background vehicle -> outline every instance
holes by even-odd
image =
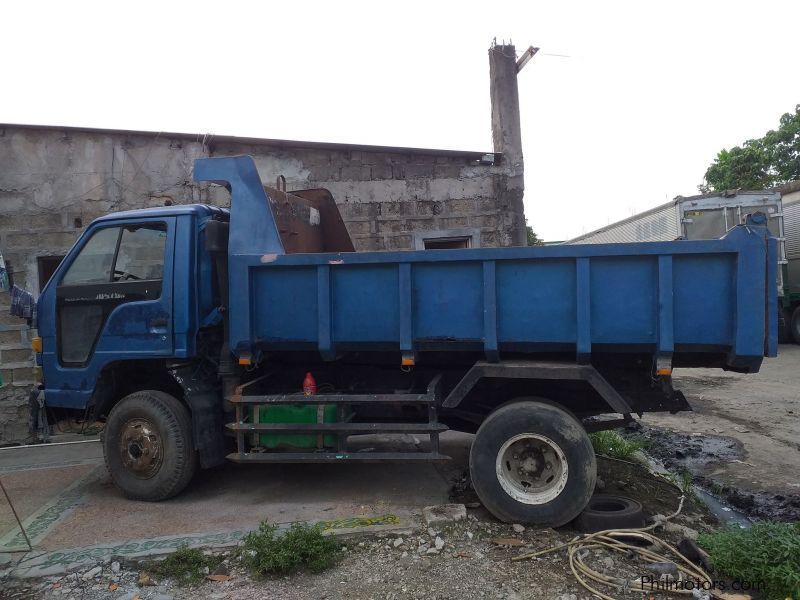
[[[672,366],[703,366],[755,373],[764,357],[776,354],[776,240],[769,235],[764,214],[758,212],[719,240],[520,248],[355,253],[332,215],[333,230],[314,230],[323,220],[309,217],[327,191],[266,191],[249,156],[197,160],[194,179],[224,184],[231,192],[231,211],[196,204],[118,213],[96,219],[70,251],[39,298],[38,309],[46,404],[106,414],[105,458],[114,482],[130,497],[157,501],[181,492],[196,469],[225,462],[273,462],[418,461],[443,460],[438,435],[448,427],[476,433],[470,459],[473,484],[486,507],[503,520],[553,526],[568,522],[582,510],[595,488],[595,459],[587,433],[589,416],[619,414],[603,428],[630,421],[634,412],[687,410],[685,398],[671,387]],[[368,433],[429,435],[431,444],[413,452],[349,450],[348,437]],[[300,222],[274,216],[296,203]]]
[[[786,263],[782,267],[783,279],[782,310],[781,321],[784,326],[782,338],[791,339],[796,343],[800,344],[800,181],[796,181],[776,189],[782,196],[782,208],[784,224],[785,252]]]
[[[770,190],[756,191],[734,190],[720,194],[683,197],[565,242],[569,244],[662,241],[678,239],[694,240],[719,238],[732,228],[745,222],[746,216],[755,211],[762,211],[768,216],[770,233],[778,239],[778,259],[781,266],[778,272],[779,320],[779,341],[800,343],[800,181]]]

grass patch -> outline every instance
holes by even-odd
[[[278,534],[277,527],[264,521],[260,525],[258,530],[249,533],[244,539],[241,555],[243,563],[254,575],[283,574],[291,573],[303,569],[307,569],[313,572],[319,572],[333,565],[339,557],[339,543],[334,537],[322,535],[322,527],[294,522],[283,535]]]
[[[800,523],[780,523],[760,522],[747,529],[742,529],[734,526],[725,528],[713,533],[701,534],[698,539],[699,545],[708,552],[717,571],[737,580],[761,583],[768,598],[782,599],[787,597],[800,598]]]
[[[693,477],[690,471],[686,469],[681,469],[676,472],[670,472],[662,473],[661,476],[666,480],[676,486],[687,499],[697,499],[697,495],[693,486]]]
[[[198,585],[203,581],[208,571],[215,569],[223,559],[221,556],[206,556],[201,550],[189,548],[185,545],[180,545],[176,551],[161,561],[152,563],[149,570],[159,576],[173,579],[179,586]]]
[[[595,453],[599,455],[603,455],[611,458],[627,460],[637,451],[645,448],[645,443],[640,440],[627,438],[615,431],[610,430],[591,433],[590,437]]]

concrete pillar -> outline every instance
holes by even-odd
[[[496,45],[489,49],[490,73],[491,119],[494,151],[502,153],[507,167],[521,175],[523,170],[523,161],[520,126],[520,114],[515,47],[511,45]]]
[[[511,45],[494,45],[489,50],[490,74],[491,118],[494,151],[502,154],[502,173],[499,177],[497,188],[497,201],[509,220],[512,245],[523,246],[527,243],[526,227],[523,204],[524,186],[524,168],[520,124],[520,113],[515,46]]]

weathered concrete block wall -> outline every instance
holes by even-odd
[[[278,147],[267,142],[190,139],[186,136],[0,126],[0,251],[13,268],[16,283],[36,293],[38,289],[37,257],[64,253],[93,218],[113,211],[190,202],[229,205],[228,193],[217,187],[192,182],[192,165],[196,157],[253,154],[265,185],[273,185],[278,174],[286,177],[288,189],[323,187],[331,190],[358,250],[411,249],[413,231],[470,228],[479,229],[481,246],[504,246],[525,244],[524,216],[517,172],[509,173],[502,161],[497,165],[481,165],[468,153],[453,153],[350,150],[345,147]]]
[[[331,190],[358,250],[412,249],[414,231],[471,229],[482,246],[524,245],[525,229],[519,164],[507,167],[502,160],[493,165],[480,165],[477,154],[279,142],[196,136],[0,125],[0,250],[12,272],[15,283],[39,295],[37,257],[63,255],[93,219],[112,211],[194,202],[229,206],[228,194],[223,188],[192,182],[192,162],[198,157],[253,154],[264,183],[273,186],[278,175],[286,177],[288,190],[321,187]],[[25,426],[15,416],[33,378],[26,323],[3,315],[0,319],[0,364],[6,384],[0,391],[0,442],[19,438]],[[3,427],[7,407],[10,425]],[[0,313],[8,312],[0,303]]]
[[[250,154],[254,157],[263,180],[270,186],[279,174],[286,176],[288,189],[327,188],[333,194],[357,250],[378,250],[413,249],[413,232],[467,228],[478,229],[481,247],[524,245],[524,217],[521,194],[511,194],[507,188],[508,176],[503,165],[486,166],[462,156],[353,150],[332,150],[304,149],[278,150],[268,146],[214,143],[212,155]]]
[[[0,374],[4,383],[0,388],[0,443],[23,440],[27,437],[27,398],[33,384],[34,371],[31,367],[30,332],[26,321],[9,315],[10,295],[5,292],[0,292]]]

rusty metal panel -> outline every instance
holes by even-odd
[[[315,209],[307,202],[300,198],[274,188],[265,187],[272,209],[281,240],[287,253],[294,253],[323,252],[323,246],[319,211]]]
[[[319,211],[322,228],[323,252],[355,252],[354,246],[331,192],[323,188],[300,190],[291,191],[291,195],[305,200],[314,208]]]
[[[274,213],[281,240],[287,253],[353,252],[355,249],[333,198],[329,191],[324,189],[314,189],[289,192],[264,186]]]

